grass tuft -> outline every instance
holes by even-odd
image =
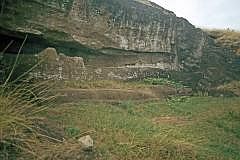
[[[21,51],[27,39],[27,34],[19,50],[15,60],[11,67],[11,69],[6,77],[1,77],[0,84],[0,159],[6,160],[11,159],[15,159],[19,153],[28,157],[37,158],[38,156],[35,148],[41,143],[41,139],[49,139],[54,140],[47,135],[43,134],[44,130],[36,124],[43,119],[39,115],[39,114],[54,104],[56,96],[52,95],[50,91],[54,84],[49,82],[51,81],[37,82],[32,77],[28,77],[28,73],[32,71],[40,62],[25,72],[20,74],[17,78],[13,78],[15,70],[17,67],[20,56]],[[3,55],[6,49],[1,52],[1,56],[5,56]],[[7,48],[11,46],[12,42],[8,44]],[[6,69],[4,65],[2,69]],[[2,57],[1,57],[0,61],[2,61]]]
[[[51,96],[49,93],[49,88],[52,88],[48,85],[45,84],[48,82],[40,83],[33,83],[24,81],[18,84],[5,85],[0,85],[0,146],[1,150],[0,152],[3,159],[7,159],[15,152],[20,152],[34,156],[37,155],[32,147],[38,143],[37,137],[43,137],[41,129],[35,124],[42,119],[38,114],[45,110],[49,107],[54,104],[55,96]]]

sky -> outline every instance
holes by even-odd
[[[224,29],[230,28],[231,29],[240,30],[240,0],[150,0],[158,4],[164,8],[174,12],[178,17],[184,17],[190,22],[197,27],[205,28]]]

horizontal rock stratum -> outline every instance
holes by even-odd
[[[160,69],[171,71],[172,78],[183,80],[191,85],[207,86],[238,78],[232,65],[235,60],[234,54],[227,50],[217,47],[214,42],[205,32],[189,23],[186,19],[177,17],[174,13],[163,8],[152,2],[145,0],[26,0],[8,0],[3,7],[1,18],[0,31],[2,39],[9,39],[12,37],[20,41],[27,32],[29,39],[25,46],[24,51],[28,53],[38,53],[48,47],[55,47],[59,53],[63,53],[67,55],[82,56],[85,60],[85,66],[94,65],[97,67],[102,67],[143,66],[147,66],[151,65]],[[14,52],[14,47],[8,50]],[[16,42],[15,46],[19,45]]]

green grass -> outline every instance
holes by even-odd
[[[174,80],[170,80],[165,78],[145,78],[143,81],[144,83],[152,85],[167,85],[177,88],[183,88],[185,87],[182,83],[173,81]]]
[[[134,89],[139,88],[146,88],[153,85],[157,85],[170,86],[179,89],[187,87],[182,84],[183,83],[173,81],[165,78],[145,78],[144,80],[140,81],[130,81],[126,82],[113,80],[100,80],[90,81],[78,80],[80,81],[68,80],[69,81],[60,82],[60,86],[64,88],[75,88],[87,89],[100,88],[121,89],[126,89],[130,88]]]
[[[185,97],[172,99],[168,101],[155,101],[142,103],[127,101],[112,104],[106,103],[98,103],[84,102],[77,104],[66,104],[56,108],[52,109],[47,113],[47,117],[61,124],[65,129],[66,134],[69,138],[73,137],[72,133],[77,137],[82,135],[89,134],[93,137],[95,145],[95,149],[98,153],[98,159],[177,159],[210,159],[231,159],[236,160],[240,159],[240,110],[239,106],[240,102],[240,98],[222,98],[200,97]]]
[[[59,85],[61,88],[65,88],[82,89],[131,89],[146,88],[150,86],[146,86],[146,84],[142,82],[138,81],[140,82],[134,81],[130,82],[126,82],[113,80],[95,80],[91,81],[79,80],[80,81],[72,80],[65,80],[67,81],[60,82]]]

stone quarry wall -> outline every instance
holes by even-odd
[[[92,48],[98,49],[105,48],[113,48],[131,51],[137,51],[142,53],[146,52],[161,53],[167,53],[175,54],[175,68],[180,67],[178,66],[179,60],[178,61],[179,47],[186,47],[192,54],[201,56],[201,46],[206,45],[203,43],[199,43],[204,36],[203,32],[199,33],[195,32],[195,28],[185,20],[180,19],[172,12],[166,10],[152,3],[143,3],[143,1],[123,0],[122,1],[114,0],[55,0],[51,1],[31,0],[29,2],[20,0],[19,5],[14,7],[14,3],[8,3],[7,6],[12,9],[15,7],[21,17],[26,17],[26,19],[21,22],[15,20],[11,22],[10,20],[4,21],[6,26],[12,23],[19,29],[23,31],[27,28],[28,32],[42,34],[42,35],[52,39],[59,39],[67,41],[75,41]],[[183,36],[180,34],[190,34],[183,31],[188,29],[193,30],[190,43],[185,43],[185,39],[178,39]],[[38,11],[32,10],[32,6],[39,7]],[[9,12],[5,13],[9,16],[14,16],[10,10]],[[65,32],[68,36],[59,35]],[[185,46],[181,46],[183,42]],[[27,9],[31,12],[26,12]],[[52,31],[55,31],[53,35]]]
[[[139,79],[152,76],[156,77],[160,77],[166,73],[165,70],[172,70],[171,64],[165,62],[160,65],[146,64],[123,65],[119,66],[113,65],[108,66],[108,64],[103,65],[98,62],[98,58],[93,59],[85,65],[83,58],[79,57],[71,57],[60,54],[57,53],[56,49],[52,48],[47,48],[40,53],[35,57],[39,63],[39,64],[35,70],[31,72],[31,75],[36,78],[46,79],[67,80],[71,79],[72,80],[88,80],[107,79],[124,80]],[[104,62],[108,61],[105,58],[103,61]],[[122,63],[127,63],[124,59]],[[90,65],[92,63],[95,65]],[[110,57],[105,57],[108,58]]]
[[[97,66],[95,68],[122,68],[125,70],[144,69],[172,71],[177,71],[176,78],[190,83],[195,82],[191,85],[197,85],[201,82],[215,84],[233,79],[237,79],[236,72],[231,68],[233,59],[230,53],[218,47],[210,37],[200,29],[196,28],[185,19],[177,17],[174,13],[146,0],[45,0],[7,0],[0,18],[0,31],[2,34],[2,28],[23,33],[22,38],[24,34],[30,34],[34,37],[42,38],[44,42],[39,43],[39,39],[30,39],[31,44],[26,46],[33,46],[42,49],[48,47],[54,47],[63,54],[83,57],[85,62],[85,68],[92,68],[88,66]],[[72,69],[68,71],[73,73],[74,68],[68,67]],[[74,61],[70,62],[75,66]],[[121,50],[126,52],[119,52]]]

